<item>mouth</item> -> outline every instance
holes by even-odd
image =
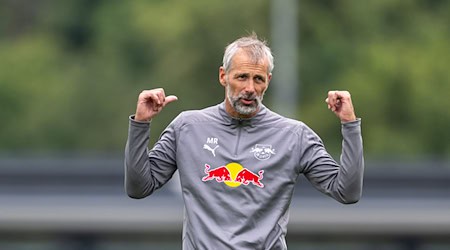
[[[251,99],[241,98],[240,100],[242,104],[249,106],[254,104],[256,101],[255,99]]]

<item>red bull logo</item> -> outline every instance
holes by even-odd
[[[242,184],[248,186],[250,183],[261,188],[265,186],[261,181],[263,177],[264,170],[260,170],[257,175],[248,169],[237,163],[230,163],[225,166],[223,166],[213,169],[207,164],[205,164],[205,174],[207,175],[202,178],[203,182],[214,180],[218,182],[222,182],[231,187],[237,187]]]
[[[215,169],[210,170],[210,166],[207,164],[205,164],[205,172],[207,175],[201,179],[205,182],[214,179],[218,182],[231,181],[230,172],[225,166],[219,167]]]

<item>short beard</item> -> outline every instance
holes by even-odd
[[[241,115],[247,116],[256,113],[262,104],[263,96],[260,97],[254,94],[252,95],[240,94],[237,96],[232,96],[232,93],[230,88],[228,84],[226,88],[227,94],[227,96],[228,100],[237,113]],[[243,104],[240,100],[242,99],[255,100],[254,104],[248,105]]]

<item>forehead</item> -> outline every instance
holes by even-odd
[[[258,61],[254,59],[245,51],[241,49],[233,56],[230,71],[237,71],[252,72],[262,74],[268,74],[268,61],[267,59],[261,60]]]

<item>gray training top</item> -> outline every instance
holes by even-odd
[[[225,104],[222,103],[202,110],[182,112],[164,131],[152,150],[148,150],[150,122],[136,122],[130,116],[128,140],[125,151],[125,185],[128,195],[133,198],[144,198],[163,185],[171,178],[175,171],[179,171],[185,208],[183,230],[183,249],[287,249],[285,239],[289,213],[289,208],[297,177],[302,173],[319,190],[342,203],[356,203],[361,197],[364,166],[360,120],[341,124],[343,139],[341,161],[341,166],[327,153],[320,138],[304,123],[283,117],[262,106],[257,115],[249,119],[233,119],[225,110]]]

